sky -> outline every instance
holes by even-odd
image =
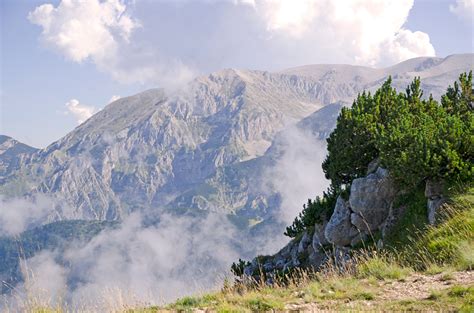
[[[0,0],[1,61],[0,66],[0,133],[35,147],[45,147],[63,136],[113,100],[159,86],[174,91],[196,76],[228,67],[274,71],[307,64],[340,63],[380,67],[388,66],[416,56],[431,56],[444,57],[451,54],[473,52],[473,22],[474,0],[128,0]]]

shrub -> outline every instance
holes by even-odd
[[[336,202],[338,193],[331,189],[326,192],[324,192],[322,197],[318,197],[313,201],[309,198],[307,204],[303,205],[303,209],[295,219],[292,224],[286,228],[285,235],[291,238],[293,238],[300,234],[305,230],[312,228],[315,224],[324,222],[326,220],[332,215]]]
[[[303,206],[303,210],[285,232],[287,236],[294,237],[330,216],[334,207],[335,201],[340,194],[348,191],[353,179],[365,176],[370,162],[378,158],[382,166],[388,169],[393,179],[405,190],[422,185],[427,180],[443,180],[449,183],[456,181],[471,181],[474,174],[474,93],[472,87],[472,72],[460,74],[459,82],[454,82],[454,87],[449,87],[439,103],[431,97],[423,98],[420,78],[415,78],[404,93],[399,93],[392,87],[390,78],[373,94],[364,92],[358,95],[351,108],[343,108],[338,117],[336,127],[327,140],[328,154],[322,165],[326,178],[330,179],[331,186],[328,192]],[[448,243],[440,243],[440,247]]]

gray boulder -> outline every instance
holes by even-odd
[[[425,187],[425,197],[427,197],[427,202],[428,220],[430,224],[435,224],[436,220],[436,217],[441,206],[446,203],[447,199],[443,195],[444,186],[444,182],[441,180],[427,180]]]
[[[324,234],[328,242],[333,244],[337,246],[345,246],[350,244],[352,239],[358,232],[356,228],[351,224],[351,211],[349,207],[347,202],[340,195],[336,201],[336,205],[333,213],[327,225],[326,226]]]
[[[376,171],[363,178],[356,179],[352,182],[349,200],[349,207],[354,213],[351,217],[352,224],[360,230],[367,232],[378,229],[388,216],[390,208],[396,194],[395,186],[389,177],[388,171],[380,167]]]
[[[388,235],[394,228],[403,216],[404,215],[406,210],[406,206],[394,206],[392,202],[392,206],[390,208],[388,217],[382,225],[381,230],[382,234],[382,238],[386,238]]]
[[[428,222],[432,225],[436,223],[436,219],[440,209],[447,201],[447,199],[443,197],[438,197],[440,198],[430,199],[427,200]]]
[[[309,235],[307,231],[305,231],[298,245],[298,253],[301,253],[305,251],[306,249],[312,242],[311,236]]]
[[[321,224],[316,224],[315,227],[313,236],[312,241],[312,246],[313,250],[317,251],[324,245],[330,244],[329,243],[324,234],[327,223],[328,222],[325,222]]]

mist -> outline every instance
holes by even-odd
[[[64,251],[58,249],[41,251],[34,256],[21,262],[24,282],[16,287],[11,296],[4,296],[9,306],[17,309],[26,305],[25,301],[29,298],[38,298],[38,302],[51,305],[67,305],[77,310],[110,311],[147,305],[162,305],[185,295],[198,294],[220,289],[227,277],[231,281],[230,265],[240,258],[251,258],[257,253],[267,251],[268,239],[251,237],[244,231],[240,231],[223,215],[207,213],[202,216],[178,216],[166,213],[159,215],[159,222],[151,224],[145,214],[136,212],[126,217],[118,228],[104,230],[87,243],[77,241],[69,243]],[[254,243],[250,248],[247,244],[250,239]],[[281,242],[271,241],[278,246]]]
[[[270,208],[276,223],[256,231],[242,230],[232,223],[227,214],[198,211],[191,214],[178,215],[159,207],[152,207],[144,211],[137,211],[125,217],[117,227],[104,230],[88,242],[70,242],[63,248],[42,251],[21,262],[24,282],[17,286],[7,302],[17,308],[24,305],[24,301],[30,294],[58,305],[66,304],[76,309],[92,308],[96,311],[111,311],[125,308],[164,304],[186,295],[193,295],[220,289],[226,279],[234,280],[229,267],[240,258],[250,260],[256,256],[276,253],[290,239],[283,235],[284,227],[289,225],[301,210],[306,200],[322,193],[328,185],[320,166],[326,154],[326,144],[313,133],[295,126],[290,126],[279,134],[275,141],[276,151],[275,162],[264,171],[262,195],[269,191],[280,193],[281,206]],[[20,199],[3,201],[9,209],[0,211],[0,234],[12,236],[32,227],[48,222],[56,215],[54,201],[38,196],[34,202]],[[76,163],[91,166],[95,161],[93,155],[85,152],[81,157],[82,162]],[[105,133],[102,137],[108,145],[113,142],[115,136]]]
[[[280,155],[274,166],[268,169],[265,175],[265,185],[269,190],[273,190],[279,193],[281,198],[281,203],[276,216],[283,222],[289,225],[303,208],[303,204],[305,204],[307,199],[313,199],[327,189],[329,182],[326,178],[322,170],[321,165],[326,155],[326,145],[325,141],[319,139],[308,130],[304,130],[296,126],[293,126],[282,132],[278,140]]]
[[[54,202],[51,198],[41,194],[38,194],[31,198],[7,198],[0,194],[0,236],[15,236],[30,228],[40,225],[55,215],[55,209]]]

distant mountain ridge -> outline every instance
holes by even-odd
[[[278,190],[263,191],[255,187],[261,185],[262,173],[273,164],[278,155],[271,147],[277,145],[279,136],[293,125],[310,132],[318,139],[324,139],[334,126],[340,107],[351,103],[359,92],[376,89],[391,74],[395,88],[404,89],[415,76],[421,76],[423,88],[437,99],[460,73],[474,68],[473,53],[439,58],[415,58],[384,69],[345,65],[310,65],[273,73],[261,71],[227,69],[197,78],[180,91],[170,95],[159,89],[153,89],[114,101],[61,139],[44,149],[36,150],[4,136],[0,140],[0,193],[8,197],[21,197],[44,193],[55,200],[55,219],[119,220],[134,211],[160,212],[164,210],[178,211],[207,210],[240,216],[244,219],[266,220],[278,206]]]

